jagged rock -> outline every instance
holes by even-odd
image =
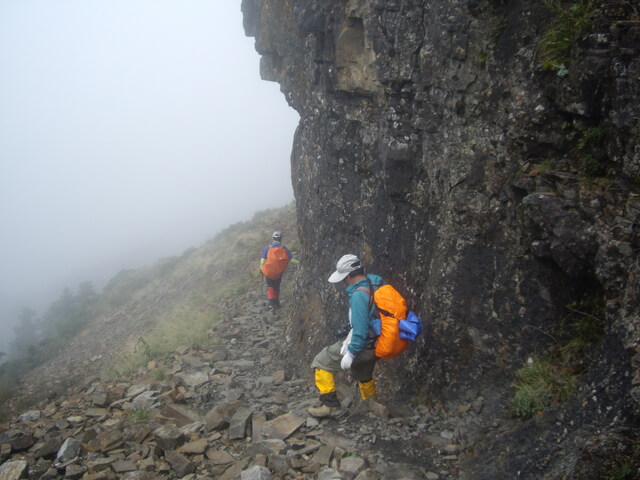
[[[42,413],[38,410],[34,410],[25,413],[19,416],[19,420],[22,422],[34,422],[40,419]]]
[[[205,384],[210,380],[208,372],[191,372],[187,373],[183,373],[175,375],[175,378],[183,385],[194,388],[199,387]]]
[[[256,465],[246,470],[242,471],[241,476],[241,480],[271,480],[271,473],[267,467],[261,466]]]
[[[40,459],[35,464],[30,464],[28,473],[28,477],[31,479],[38,480],[42,478],[45,474],[52,466],[52,462],[49,460],[45,460]]]
[[[124,440],[123,432],[116,429],[110,429],[112,430],[107,430],[97,435],[96,438],[90,441],[91,448],[95,451],[105,453],[121,447]]]
[[[219,476],[216,480],[229,480],[236,479],[240,477],[242,471],[246,468],[250,461],[250,458],[243,458],[232,465],[232,466],[225,470],[223,474]]]
[[[133,425],[126,429],[123,433],[123,437],[125,441],[132,441],[139,444],[143,442],[148,436],[152,431],[151,425],[146,424],[138,423]],[[118,426],[113,427],[117,428]]]
[[[12,460],[0,465],[0,480],[19,480],[25,477],[27,473],[28,467],[28,463],[23,460]]]
[[[277,386],[282,384],[286,381],[285,375],[285,371],[283,370],[278,370],[273,373],[272,380],[273,385]]]
[[[288,461],[286,457],[277,454],[273,454],[268,456],[268,467],[270,471],[277,475],[281,476],[285,474],[289,470],[290,466]]]
[[[117,460],[110,465],[115,474],[123,474],[127,472],[137,471],[137,465],[133,462],[120,459],[122,460]]]
[[[273,438],[283,440],[287,439],[291,435],[306,422],[306,418],[303,418],[290,413],[287,413],[276,418],[266,423],[262,427],[262,433],[269,438]]]
[[[80,450],[82,445],[80,441],[72,437],[68,437],[64,442],[57,453],[55,461],[56,464],[63,464],[70,461],[76,457],[80,454]]]
[[[208,362],[203,361],[199,358],[189,355],[185,355],[182,357],[182,361],[189,365],[192,368],[198,369],[203,368],[209,368],[210,366]]]
[[[333,449],[325,445],[322,445],[313,456],[311,459],[311,463],[317,463],[324,466],[328,466],[330,464],[331,458],[333,451]]]
[[[40,458],[51,459],[55,458],[62,445],[63,441],[62,437],[58,436],[48,436],[44,441],[36,443],[32,448],[31,452],[36,458]]]
[[[229,423],[231,418],[240,405],[238,402],[234,402],[217,405],[210,410],[204,418],[205,425],[207,431],[225,429],[229,427]]]
[[[99,407],[105,407],[109,404],[109,400],[106,393],[103,389],[99,388],[94,390],[90,393],[88,392],[87,398],[94,406]]]
[[[419,467],[409,464],[388,462],[390,463],[378,463],[374,469],[386,480],[424,480],[424,476]]]
[[[343,478],[338,472],[330,468],[328,468],[323,470],[318,473],[317,480],[342,480]]]
[[[88,456],[86,464],[89,471],[93,472],[98,471],[102,471],[110,468],[111,464],[114,462],[114,458],[108,457],[100,456],[96,458],[94,454],[90,456]]]
[[[1,444],[0,445],[0,459],[4,460],[4,459],[8,458],[12,451],[12,447],[10,443],[3,443]]]
[[[208,446],[208,441],[203,438],[198,440],[197,440],[183,444],[180,448],[180,452],[184,454],[201,454],[205,452]]]
[[[40,480],[52,480],[58,478],[58,472],[56,468],[51,467],[46,470],[46,471],[40,478]]]
[[[158,447],[165,451],[169,451],[174,450],[184,443],[184,436],[182,432],[174,427],[165,425],[160,427],[153,432]]]
[[[78,426],[82,425],[85,421],[85,417],[80,415],[73,415],[66,418],[66,421],[70,424],[77,427]]]
[[[165,417],[175,420],[176,426],[181,427],[193,423],[198,420],[198,415],[194,412],[189,409],[176,404],[164,404],[161,409],[161,414]]]
[[[76,480],[82,477],[87,470],[85,466],[74,464],[66,465],[64,477],[65,479]]]
[[[167,477],[150,472],[142,472],[138,471],[136,472],[129,472],[125,474],[124,478],[128,480],[165,480]],[[87,480],[92,480],[90,479],[84,479]]]
[[[195,465],[185,457],[179,453],[171,450],[165,452],[165,458],[169,463],[178,476],[180,478],[195,471]]]
[[[443,452],[444,453],[448,455],[454,455],[459,453],[460,451],[460,446],[455,444],[449,444],[444,447]]]
[[[135,396],[132,401],[133,408],[142,408],[149,409],[159,407],[160,403],[158,402],[156,397],[158,396],[159,392],[155,391],[145,391]]]
[[[340,473],[344,476],[345,479],[350,480],[356,477],[356,475],[362,471],[365,466],[365,462],[362,458],[355,456],[350,456],[340,460],[339,469]]]
[[[152,388],[150,384],[137,384],[129,386],[124,395],[127,399],[132,399],[148,391]]]
[[[35,442],[32,432],[27,432],[20,430],[8,430],[0,434],[0,444],[10,444],[12,452],[20,452],[29,449]]]
[[[250,420],[252,415],[252,410],[248,408],[240,406],[235,412],[229,422],[229,438],[233,440],[234,439],[241,439],[245,436],[247,429],[250,424]]]
[[[370,469],[366,469],[358,474],[355,478],[355,480],[380,480],[379,476],[374,470]]]
[[[56,419],[55,426],[60,430],[64,430],[68,428],[69,428],[70,424],[66,419],[61,418],[57,420]]]
[[[95,408],[89,408],[85,410],[85,415],[88,417],[93,418],[104,419],[108,416],[109,412],[107,409],[103,408],[97,408],[93,407]]]
[[[205,453],[206,457],[215,465],[227,465],[233,463],[236,459],[231,455],[228,452],[212,448],[208,448]]]

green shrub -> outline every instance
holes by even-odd
[[[516,372],[517,379],[514,385],[514,396],[511,409],[514,416],[520,418],[529,418],[552,404],[568,400],[575,387],[575,380],[572,374],[567,370],[554,364],[549,360],[534,360],[534,362],[523,367]]]
[[[583,158],[581,167],[584,174],[590,177],[600,177],[606,175],[606,168],[604,164],[593,156],[589,154]]]
[[[605,333],[604,310],[604,293],[599,288],[585,295],[579,300],[571,303],[566,306],[568,314],[565,318],[566,323],[559,335],[562,339],[561,345],[556,350],[565,365],[576,366],[587,353],[590,346],[599,341]]]
[[[590,20],[591,15],[601,0],[577,0],[569,4],[558,0],[545,0],[544,4],[551,10],[554,15],[549,27],[544,33],[538,46],[543,67],[547,70],[557,71],[569,65],[571,57],[569,49],[579,33],[592,28]]]
[[[128,421],[132,423],[139,422],[146,420],[149,416],[149,410],[144,407],[137,407],[134,409],[128,410],[126,416]]]
[[[164,381],[166,378],[166,370],[161,367],[154,370],[152,375],[152,379],[156,381]]]

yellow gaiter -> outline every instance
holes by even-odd
[[[316,368],[315,371],[315,379],[316,385],[321,394],[325,394],[330,393],[335,391],[334,377],[332,373],[328,371]]]
[[[376,389],[375,381],[376,380],[372,379],[366,382],[358,382],[359,387],[362,400],[365,400],[370,397],[376,397],[377,394]]]

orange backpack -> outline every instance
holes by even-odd
[[[266,260],[261,269],[263,274],[270,279],[274,280],[282,276],[283,273],[289,265],[289,256],[286,250],[282,247],[269,247]]]
[[[375,318],[370,322],[370,327],[378,337],[375,349],[375,353],[378,358],[389,359],[401,354],[407,347],[409,342],[406,338],[401,338],[399,324],[400,320],[406,319],[407,313],[406,301],[393,286],[386,284],[376,288],[372,286],[374,290],[372,298],[377,308],[377,313],[380,318]],[[369,292],[366,288],[362,290]]]

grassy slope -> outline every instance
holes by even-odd
[[[294,204],[285,207],[256,213],[252,220],[234,224],[200,247],[188,249],[180,256],[160,260],[152,265],[136,270],[124,270],[114,277],[97,299],[92,316],[75,336],[64,339],[65,345],[26,372],[21,368],[17,379],[15,370],[0,371],[0,377],[6,376],[7,382],[0,381],[0,397],[3,401],[0,417],[16,410],[27,408],[56,387],[46,383],[54,381],[59,386],[82,380],[83,375],[96,374],[95,368],[112,375],[127,375],[148,361],[180,346],[206,342],[206,332],[219,318],[225,299],[260,286],[262,281],[259,269],[259,260],[262,249],[270,240],[273,230],[282,230],[284,242],[294,253],[299,251]],[[28,362],[15,359],[11,365],[23,365]]]
[[[261,250],[270,241],[273,230],[283,231],[285,245],[295,252],[299,249],[296,231],[295,209],[293,204],[283,208],[257,213],[251,221],[232,225],[200,248],[188,250],[175,264],[164,280],[161,276],[140,292],[140,300],[156,295],[167,283],[172,286],[170,294],[174,297],[157,316],[152,329],[145,336],[145,348],[137,349],[130,343],[130,350],[136,349],[136,354],[126,354],[124,360],[115,366],[117,373],[124,373],[143,364],[148,360],[180,346],[206,342],[206,332],[219,317],[225,299],[242,294],[263,280],[258,269]],[[139,339],[131,337],[129,341],[139,344]]]

